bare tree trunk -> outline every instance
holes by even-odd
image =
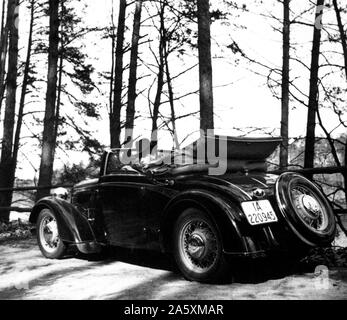
[[[13,170],[13,160],[12,156],[14,127],[15,119],[16,100],[17,80],[18,48],[18,27],[16,24],[18,18],[19,0],[9,0],[9,7],[8,14],[10,15],[9,20],[9,49],[8,72],[7,87],[6,102],[4,122],[0,169],[0,187],[4,188],[12,186],[14,182],[11,173]],[[9,207],[12,201],[12,192],[0,193],[0,207]],[[0,220],[5,221],[9,221],[9,211],[0,212]]]
[[[57,139],[59,126],[60,118],[61,99],[62,89],[63,73],[64,67],[64,59],[65,49],[63,39],[63,37],[61,36],[60,45],[59,56],[58,61],[59,59],[58,65],[59,63],[58,70],[58,78],[56,106],[55,117],[55,136]],[[61,20],[62,22],[65,12],[65,1],[67,0],[61,0],[61,10],[60,14],[61,16]],[[63,33],[63,26],[62,24],[60,25],[61,31],[61,35],[64,34]]]
[[[343,51],[344,59],[344,66],[346,77],[346,82],[347,80],[347,38],[342,21],[341,16],[340,9],[338,6],[337,0],[333,0],[333,4],[336,15],[339,30],[341,41]],[[344,179],[344,186],[345,198],[347,202],[347,172],[345,171],[343,175]],[[347,141],[345,147],[344,163],[344,167],[347,168]]]
[[[19,106],[17,123],[16,128],[14,143],[13,152],[13,161],[14,165],[12,174],[15,178],[15,172],[17,161],[20,141],[20,137],[23,119],[25,103],[25,100],[27,92],[29,80],[29,75],[31,59],[33,39],[33,31],[35,16],[34,17],[35,9],[35,0],[31,0],[31,6],[30,11],[31,9],[30,18],[29,35],[27,49],[27,53],[25,65],[24,70],[23,81]]]
[[[175,107],[174,102],[174,96],[173,92],[172,81],[169,67],[168,56],[167,50],[165,48],[165,68],[167,83],[168,88],[169,100],[171,112],[171,116],[172,134],[173,136],[175,149],[179,149],[180,145],[178,139],[176,123]]]
[[[346,81],[347,79],[347,38],[346,33],[344,29],[344,25],[343,25],[341,17],[340,8],[338,7],[337,0],[333,0],[333,4],[337,19],[338,26],[343,50],[344,58],[344,64],[346,76]]]
[[[198,45],[199,53],[200,95],[200,128],[206,132],[207,129],[214,129],[213,97],[212,63],[211,52],[210,20],[209,0],[197,0],[198,16]]]
[[[120,148],[121,144],[120,142],[121,126],[121,117],[122,99],[123,77],[123,66],[124,44],[125,23],[125,19],[126,9],[127,5],[126,0],[119,0],[119,14],[118,18],[117,39],[115,59],[116,61],[115,65],[114,78],[114,95],[113,104],[110,115],[110,126],[111,144],[111,148]]]
[[[280,169],[284,169],[288,167],[288,159],[289,137],[289,85],[290,77],[289,73],[290,63],[290,0],[283,0],[284,13],[283,26],[283,57],[282,80],[282,108],[281,131],[281,135],[283,140],[281,145],[280,152]]]
[[[112,40],[112,45],[111,52],[112,50],[111,59],[111,65],[110,82],[109,101],[109,114],[111,117],[111,112],[113,105],[113,96],[114,82],[115,58],[115,52],[116,40],[115,42],[116,37],[115,33],[114,16],[114,5],[112,1],[111,24],[112,22],[112,36],[111,34]]]
[[[8,48],[9,21],[10,17],[9,11],[11,4],[12,3],[8,2],[7,7],[7,12],[6,25],[4,21],[5,20],[4,15],[5,17],[5,7],[6,5],[5,0],[3,0],[2,24],[2,28],[0,42],[0,96],[0,113],[1,115],[2,104],[4,97],[5,89],[6,85],[5,81],[6,67],[6,63]]]
[[[56,141],[55,129],[56,123],[56,109],[57,87],[57,75],[59,52],[58,54],[59,38],[59,0],[49,0],[49,15],[50,19],[49,38],[48,63],[48,75],[46,99],[46,104],[43,135],[42,142],[42,152],[38,186],[50,185],[52,181],[54,160],[55,155]],[[49,195],[49,190],[39,190],[36,197],[39,199],[45,196]]]
[[[1,21],[0,32],[0,34],[1,36],[4,30],[5,24],[5,14],[6,0],[3,0],[2,3]]]
[[[157,146],[158,140],[157,129],[158,131],[158,125],[159,111],[161,103],[161,98],[162,90],[164,86],[164,65],[160,65],[159,68],[157,79],[157,90],[155,99],[153,107],[152,121],[152,125],[151,146],[151,150],[155,147]]]
[[[178,139],[176,123],[176,116],[175,111],[174,96],[172,82],[171,74],[170,73],[169,62],[168,57],[169,59],[169,53],[167,47],[167,40],[164,46],[164,50],[165,70],[166,75],[168,90],[169,100],[171,115],[172,135],[173,136],[174,144],[175,149],[179,149],[180,145]],[[168,39],[166,33],[166,29],[164,29],[165,34],[164,39]]]
[[[64,66],[63,45],[62,45],[59,59],[58,76],[57,95],[56,109],[55,114],[55,120],[56,118],[55,125],[55,134],[56,138],[58,136],[58,132],[60,119],[61,97],[62,91],[62,86],[63,72]]]
[[[304,164],[305,168],[314,168],[315,148],[315,139],[316,117],[318,106],[318,92],[319,94],[318,85],[319,61],[320,54],[321,36],[321,29],[315,25],[314,28],[313,43],[311,61],[310,88],[308,109],[307,128],[306,136],[305,153],[305,162]],[[317,0],[317,9],[315,22],[317,22],[323,13],[324,0]]]
[[[159,52],[158,69],[157,84],[157,88],[155,100],[153,105],[152,122],[151,147],[151,150],[157,146],[158,140],[157,129],[158,131],[158,125],[159,111],[161,103],[161,97],[164,85],[164,70],[165,66],[164,59],[164,47],[166,43],[164,31],[165,25],[164,18],[165,20],[165,8],[166,4],[161,2],[160,21],[160,29]]]
[[[128,100],[126,114],[126,119],[125,128],[128,130],[127,135],[129,135],[125,137],[125,143],[131,143],[132,145],[134,123],[135,113],[135,103],[137,96],[136,90],[137,76],[138,49],[140,37],[141,20],[142,6],[143,0],[137,0],[135,9],[133,29],[132,42],[131,54],[130,63],[129,77],[128,96]]]

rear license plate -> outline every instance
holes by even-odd
[[[248,221],[251,225],[258,225],[276,222],[278,221],[278,219],[269,201],[267,200],[263,200],[259,201],[253,201],[240,203]]]

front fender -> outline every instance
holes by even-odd
[[[180,214],[186,209],[190,207],[195,207],[204,210],[212,219],[219,230],[222,237],[224,251],[233,252],[243,252],[248,251],[239,228],[239,223],[242,219],[242,213],[236,205],[222,196],[212,192],[204,190],[189,190],[181,193],[171,200],[165,208],[161,223],[161,232],[160,236],[164,251],[171,251],[170,239],[172,239],[172,231],[174,223]]]
[[[78,244],[90,242],[94,242],[95,238],[91,227],[86,217],[83,216],[77,208],[70,203],[62,199],[53,197],[48,197],[40,200],[36,203],[30,215],[29,222],[36,223],[40,212],[44,209],[49,209],[55,213],[57,219],[60,238],[65,242]]]

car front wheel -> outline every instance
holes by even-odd
[[[63,257],[66,251],[66,246],[61,240],[59,236],[58,225],[57,220],[55,214],[51,210],[47,209],[43,209],[40,213],[37,222],[37,238],[39,247],[42,253],[46,258],[53,259],[58,259]]]
[[[175,260],[178,267],[186,279],[193,281],[208,282],[218,282],[225,278],[227,273],[228,265],[223,253],[221,238],[218,230],[214,223],[208,215],[199,209],[191,208],[186,210],[180,215],[175,224],[173,237],[174,241],[173,247]]]

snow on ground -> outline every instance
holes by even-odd
[[[172,271],[165,257],[152,253],[141,253],[125,250],[121,250],[118,256],[113,256],[105,260],[90,260],[83,258],[70,257],[62,260],[49,260],[42,257],[34,239],[29,239],[0,245],[0,299],[143,299],[147,300],[156,299],[183,299],[224,299],[228,300],[245,299],[347,299],[347,270],[320,270],[316,273],[290,274],[273,278],[253,280],[220,285],[209,285],[185,281],[179,274]]]

